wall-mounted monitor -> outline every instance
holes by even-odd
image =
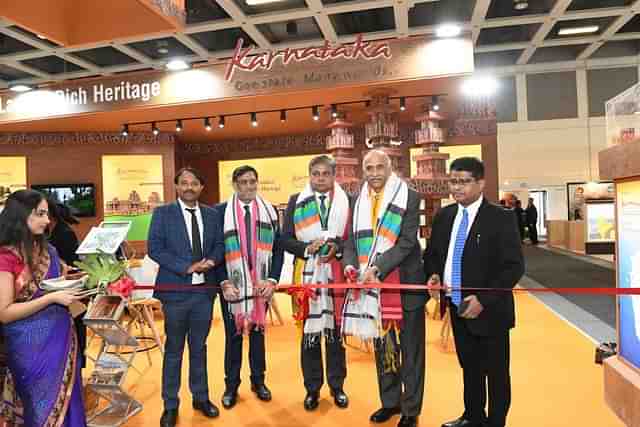
[[[95,185],[90,183],[81,183],[79,184],[47,184],[31,185],[32,189],[39,191],[49,196],[58,202],[63,204],[69,207],[73,215],[77,217],[96,217]]]

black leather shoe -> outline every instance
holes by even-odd
[[[408,416],[402,415],[397,426],[398,427],[416,427],[417,423],[417,417],[415,416]]]
[[[237,394],[237,389],[225,389],[225,392],[224,392],[221,400],[222,404],[225,409],[231,409],[237,402],[238,392]]]
[[[305,410],[309,411],[313,411],[314,410],[318,407],[319,403],[319,393],[317,392],[307,392],[307,394],[304,400],[304,406]]]
[[[271,400],[272,396],[270,391],[266,386],[265,384],[261,384],[257,385],[256,384],[252,384],[251,388],[252,392],[254,392],[260,400],[267,402]]]
[[[444,423],[443,422],[442,427],[482,427],[482,424],[478,424],[474,423],[462,416],[458,418],[458,419]]]
[[[175,427],[177,422],[178,413],[178,409],[171,409],[167,410],[165,409],[162,414],[160,421],[160,427]]]
[[[219,416],[219,411],[217,407],[212,403],[209,400],[200,402],[193,401],[193,408],[203,413],[207,417],[214,418]]]
[[[333,396],[335,405],[340,408],[347,408],[349,404],[349,400],[347,395],[346,394],[342,389],[334,389],[336,390],[331,390],[331,395]]]
[[[394,408],[381,408],[372,414],[369,421],[376,423],[381,423],[385,422],[390,419],[394,415],[401,414],[401,410],[398,406]]]

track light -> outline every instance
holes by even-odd
[[[432,96],[432,107],[433,111],[439,111],[440,109],[439,100],[437,95],[433,95],[435,96]]]
[[[280,120],[282,123],[286,122],[287,118],[286,110],[281,110],[280,113]]]
[[[405,111],[406,109],[406,101],[405,97],[401,97],[400,100],[400,109],[401,111]]]
[[[152,122],[152,132],[156,137],[159,133],[159,130],[156,124],[156,122]]]
[[[319,111],[318,106],[313,106],[312,109],[313,120],[316,121],[318,121],[320,117],[319,115]]]
[[[128,124],[124,124],[121,132],[122,136],[127,137],[129,133],[129,128]]]
[[[209,119],[208,117],[204,119],[204,126],[206,130],[207,131],[211,131],[212,127],[211,128],[210,117]]]
[[[257,114],[256,112],[252,112],[251,115],[251,124],[253,127],[257,127],[258,125]]]
[[[225,116],[223,115],[219,117],[219,122],[218,127],[222,129],[223,128],[225,127]]]
[[[332,104],[331,107],[331,114],[332,118],[337,118],[338,115],[337,106],[336,104]]]
[[[183,129],[182,120],[177,120],[176,125],[176,132],[181,132]]]

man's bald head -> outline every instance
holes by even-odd
[[[368,184],[374,191],[378,192],[383,189],[392,171],[391,159],[384,151],[378,150],[371,150],[363,157],[363,172]]]

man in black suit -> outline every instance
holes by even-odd
[[[406,184],[392,172],[391,161],[387,154],[379,150],[372,150],[363,157],[363,171],[366,182],[352,208],[354,223],[358,221],[358,211],[362,211],[364,216],[371,214],[374,230],[355,232],[350,226],[350,235],[344,246],[343,263],[345,267],[345,276],[349,277],[359,270],[361,283],[383,282],[387,280],[408,284],[425,284],[420,245],[417,237],[420,196],[411,189],[402,189]],[[400,355],[395,351],[395,360],[401,359],[399,369],[391,370],[385,368],[385,342],[396,342],[395,331],[392,327],[384,339],[378,339],[375,351],[381,407],[371,415],[370,420],[375,423],[384,423],[396,414],[402,414],[398,427],[415,427],[422,407],[425,373],[425,314],[424,307],[429,297],[426,291],[401,291],[401,311],[402,327],[400,331]],[[386,223],[385,217],[399,215],[400,229],[394,245],[387,250],[368,255],[366,265],[359,262],[357,236],[367,234],[373,238],[375,247],[380,239],[379,227]],[[385,211],[384,201],[393,199],[406,190],[406,203],[404,208],[389,204]],[[362,203],[365,198],[369,198],[372,209],[368,212],[369,203]],[[389,187],[387,183],[398,182],[398,187]],[[381,294],[384,312],[384,289]]]
[[[309,164],[309,183],[302,192],[292,195],[289,200],[284,221],[282,243],[284,249],[294,255],[293,283],[304,285],[316,283],[342,282],[342,268],[336,256],[342,253],[343,242],[348,224],[349,206],[348,196],[335,181],[336,164],[334,160],[324,154],[312,159]],[[343,386],[347,372],[345,352],[337,321],[341,313],[344,294],[341,290],[317,289],[313,301],[309,301],[309,313],[303,324],[303,333],[301,343],[301,361],[304,383],[307,393],[304,400],[304,408],[309,411],[316,409],[319,403],[319,393],[323,383],[322,335],[325,335],[326,375],[334,402],[340,408],[347,408],[349,398],[343,390]]]
[[[511,400],[509,365],[509,330],[515,326],[514,299],[511,290],[524,273],[524,261],[515,217],[511,211],[490,203],[483,196],[484,182],[484,165],[477,158],[463,157],[452,162],[450,188],[453,198],[458,202],[441,209],[434,218],[430,242],[424,255],[425,269],[429,285],[439,286],[441,282],[447,291],[443,293],[431,292],[433,297],[444,297],[449,306],[457,355],[463,371],[465,413],[456,420],[444,423],[442,427],[504,427]],[[464,288],[504,289],[505,291],[469,291]],[[485,413],[488,382],[488,419]]]
[[[242,219],[246,225],[253,223],[253,230],[247,229],[246,235],[254,234],[248,238],[241,237],[240,254],[247,271],[247,275],[251,274],[260,281],[259,285],[266,288],[257,289],[249,295],[241,296],[239,291],[229,278],[228,264],[219,266],[217,273],[222,286],[223,294],[220,300],[225,328],[225,390],[222,397],[222,404],[227,409],[231,409],[237,402],[238,388],[241,382],[240,376],[242,361],[243,330],[239,329],[231,306],[232,304],[243,305],[240,301],[253,301],[267,305],[274,291],[265,287],[278,283],[282,267],[284,254],[280,241],[278,217],[273,207],[257,195],[258,183],[258,173],[253,167],[244,165],[235,169],[232,174],[232,184],[235,191],[229,202],[223,202],[215,207],[218,214],[221,231],[228,219],[233,222]],[[251,389],[261,401],[268,402],[273,397],[265,383],[266,358],[265,349],[264,324],[251,323],[249,327],[249,353]],[[273,241],[270,265],[265,266],[267,271],[266,278],[255,272],[261,268],[255,260],[260,249],[256,243],[256,234],[266,227],[273,231]],[[228,233],[224,232],[224,238],[228,241]],[[236,210],[232,209],[234,202],[237,206]],[[264,313],[264,306],[259,312]]]
[[[528,198],[528,205],[525,211],[526,220],[529,233],[530,240],[533,245],[538,245],[538,235],[537,228],[538,216],[538,212],[534,202],[533,198]]]
[[[207,351],[206,342],[210,329],[216,290],[210,286],[206,288],[202,285],[218,285],[213,266],[223,263],[223,237],[214,210],[197,202],[204,187],[201,175],[194,168],[182,168],[176,175],[175,182],[178,201],[155,208],[152,216],[148,241],[149,257],[160,265],[155,284],[159,285],[154,294],[163,304],[166,340],[162,374],[162,394],[164,409],[160,422],[161,427],[172,427],[176,425],[179,403],[178,393],[180,388],[182,359],[186,340],[189,345],[189,386],[193,396],[193,408],[211,418],[219,416],[218,408],[209,401],[207,366]],[[162,284],[185,289],[161,290]]]

